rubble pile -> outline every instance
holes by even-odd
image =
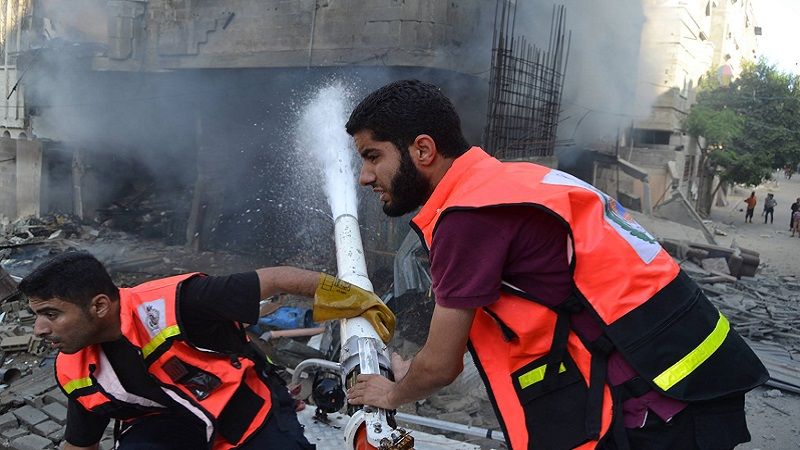
[[[143,191],[136,191],[105,208],[97,209],[97,220],[104,227],[129,232],[134,232],[148,238],[157,238],[162,239],[169,244],[178,244],[185,240],[186,218],[189,212],[185,210],[176,210],[175,204],[190,205],[190,198],[184,203],[163,200],[165,196],[153,192]]]
[[[771,277],[767,275],[760,275],[756,278],[722,281],[719,272],[714,271],[701,274],[696,266],[691,268],[684,264],[684,268],[699,280],[702,287],[711,300],[728,319],[735,329],[745,338],[769,371],[771,378],[767,385],[791,392],[800,394],[800,333],[797,328],[800,318],[800,281],[794,276]],[[714,283],[704,283],[708,279],[715,279]]]
[[[772,276],[760,267],[758,255],[742,249],[726,249],[705,244],[683,244],[665,245],[688,274],[693,277],[739,333],[747,339],[769,370],[772,377],[768,385],[790,392],[800,393],[800,332],[795,327],[800,321],[800,278],[793,276]],[[110,228],[115,220],[131,211],[109,208],[106,224],[87,224],[70,215],[52,215],[39,218],[25,218],[0,226],[0,266],[19,278],[51,256],[69,250],[89,250],[105,263],[117,283],[123,286],[135,284],[154,278],[191,271],[226,273],[248,270],[267,264],[286,263],[314,268],[308,261],[282,261],[265,254],[260,263],[243,256],[221,252],[193,252],[183,246],[174,246]],[[0,269],[0,448],[31,449],[57,448],[62,440],[66,413],[66,399],[57,387],[53,374],[54,351],[33,335],[34,317],[18,294],[14,281]],[[477,371],[467,355],[464,372],[452,385],[426,400],[401,408],[403,412],[494,430],[499,427]],[[401,296],[393,301],[401,319],[394,345],[405,358],[413,355],[424,342],[427,334],[429,311],[419,305],[433,306],[428,289],[414,293],[415,302]],[[110,427],[100,447],[107,450],[112,444]],[[275,346],[277,354],[293,354],[290,348]],[[282,338],[297,347],[306,347],[298,341]],[[760,269],[754,278],[748,275]],[[482,443],[492,447],[491,440]]]
[[[155,277],[169,276],[192,271],[198,271],[213,274],[224,274],[251,270],[264,265],[287,264],[277,255],[266,254],[255,256],[247,256],[224,252],[196,252],[182,245],[167,245],[165,241],[111,228],[112,223],[100,224],[83,222],[75,216],[63,214],[54,214],[41,217],[28,217],[0,226],[0,266],[11,274],[20,277],[27,275],[32,269],[52,256],[71,250],[88,250],[103,262],[116,282],[123,287],[139,283]],[[303,265],[302,261],[294,264]]]

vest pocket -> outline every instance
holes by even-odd
[[[164,370],[174,383],[181,385],[194,395],[197,400],[201,401],[207,398],[214,390],[220,386],[221,382],[219,378],[212,374],[182,361],[176,357],[171,357],[162,365],[162,369]]]
[[[240,441],[258,413],[261,409],[265,401],[252,390],[249,387],[243,380],[240,385],[228,402],[225,408],[220,414],[217,420],[217,431],[225,440],[232,444],[236,444]]]
[[[571,357],[566,353],[553,379],[545,379],[549,355],[533,361],[512,374],[512,381],[524,412],[526,426],[528,431],[528,449],[554,450],[571,449],[587,441],[585,429],[586,405],[588,394],[588,387],[580,372]]]

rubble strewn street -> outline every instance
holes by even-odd
[[[748,449],[775,450],[787,448],[800,441],[800,428],[794,419],[800,415],[800,350],[800,279],[791,269],[791,259],[780,255],[788,249],[775,238],[790,239],[775,227],[769,238],[755,238],[751,235],[736,235],[743,225],[721,221],[713,224],[718,231],[725,230],[727,237],[760,254],[760,264],[755,277],[738,277],[731,275],[729,260],[691,252],[676,257],[685,271],[698,281],[706,293],[740,333],[749,340],[774,377],[768,386],[753,391],[747,398],[748,417],[754,441],[741,447]],[[171,246],[111,228],[110,224],[89,226],[69,215],[52,215],[39,218],[25,218],[5,225],[0,236],[0,265],[11,274],[21,277],[49,256],[71,249],[88,249],[104,259],[117,282],[123,285],[135,284],[151,278],[196,270],[217,273],[251,269],[256,263],[252,257],[218,252],[193,252],[181,246]],[[57,387],[53,375],[54,353],[33,336],[33,317],[24,301],[12,292],[13,284],[0,278],[0,295],[5,297],[0,314],[0,347],[2,363],[0,375],[0,445],[16,449],[53,449],[61,442],[66,414],[66,399]],[[400,411],[483,428],[498,430],[498,424],[479,377],[467,355],[464,373],[450,386],[427,400],[405,407]],[[413,325],[404,324],[401,314],[399,332],[392,344],[403,356],[413,355],[423,343],[428,321],[423,314],[414,314]],[[502,448],[503,444],[487,439],[472,440],[486,448]],[[800,183],[786,183],[783,188],[787,197],[793,196],[791,189],[800,190]],[[100,447],[108,450],[112,444],[110,427]],[[717,242],[728,249],[730,242]]]

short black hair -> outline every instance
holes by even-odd
[[[430,135],[436,143],[437,151],[445,157],[452,158],[459,156],[466,152],[470,147],[462,133],[460,119],[452,103],[437,86],[417,80],[399,80],[384,86],[373,92],[363,99],[353,111],[346,125],[346,131],[351,135],[363,130],[371,130],[374,140],[391,142],[402,151],[407,149],[420,134]]]
[[[119,300],[119,291],[102,263],[87,251],[72,251],[63,253],[40,265],[20,282],[18,288],[27,298],[47,299],[56,298],[76,304],[82,307],[88,307],[92,298],[99,294],[105,294],[114,300]]]

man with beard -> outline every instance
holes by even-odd
[[[42,264],[18,285],[36,316],[34,332],[60,351],[55,364],[57,382],[69,399],[64,449],[96,449],[111,417],[123,423],[117,447],[124,450],[141,449],[236,449],[282,450],[315,448],[304,437],[293,408],[294,403],[274,367],[246,340],[243,323],[256,323],[261,299],[283,292],[314,298],[314,321],[361,316],[370,321],[384,340],[389,340],[394,329],[394,316],[375,295],[326,274],[290,267],[271,267],[225,276],[211,276],[195,273],[155,280],[130,288],[117,288],[101,263],[87,252],[66,252]]]
[[[727,449],[749,440],[744,413],[744,393],[768,379],[764,366],[697,287],[647,231],[637,224],[618,203],[594,187],[563,172],[528,163],[502,163],[465,141],[455,108],[436,86],[414,80],[401,80],[370,93],[354,110],[346,126],[363,161],[359,182],[379,194],[386,215],[399,216],[421,207],[411,223],[429,252],[435,304],[427,342],[409,362],[393,356],[394,381],[377,375],[360,375],[348,392],[348,402],[390,409],[427,396],[451,382],[461,372],[463,352],[468,347],[484,381],[510,448]]]

